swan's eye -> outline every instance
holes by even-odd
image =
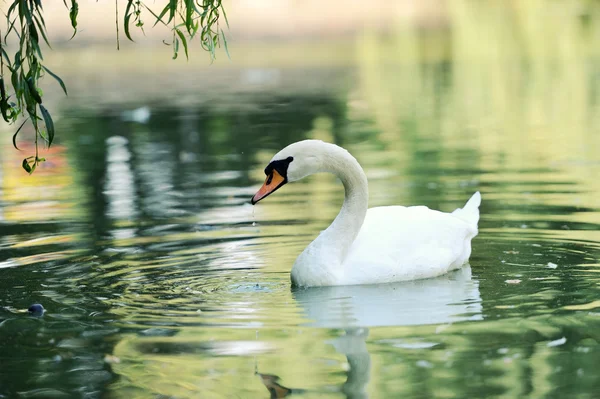
[[[268,177],[266,183],[266,184],[270,184],[272,179],[274,171],[280,175],[287,179],[287,172],[289,165],[293,160],[293,157],[290,156],[285,159],[272,161],[265,169],[264,172]]]

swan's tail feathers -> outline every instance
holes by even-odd
[[[481,195],[478,190],[468,201],[463,208],[459,208],[452,212],[453,215],[457,217],[471,225],[477,227],[479,219],[479,207],[481,203]]]

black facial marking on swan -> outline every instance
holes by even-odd
[[[293,160],[291,156],[285,159],[273,161],[266,167],[264,171],[266,176],[272,175],[273,170],[276,170],[287,182],[287,172],[289,165]]]

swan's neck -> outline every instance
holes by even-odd
[[[323,171],[335,174],[341,181],[345,189],[345,197],[343,205],[338,215],[330,226],[315,240],[315,244],[328,251],[342,263],[345,259],[351,246],[358,234],[364,221],[368,206],[368,186],[367,177],[356,159],[345,150],[336,146],[330,157],[327,157],[323,165]]]

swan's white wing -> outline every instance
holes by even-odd
[[[340,278],[345,284],[390,282],[433,277],[459,267],[467,261],[471,251],[470,241],[477,233],[477,228],[451,214],[435,211],[423,206],[412,207],[390,206],[369,209],[362,227],[347,256],[342,269]]]

